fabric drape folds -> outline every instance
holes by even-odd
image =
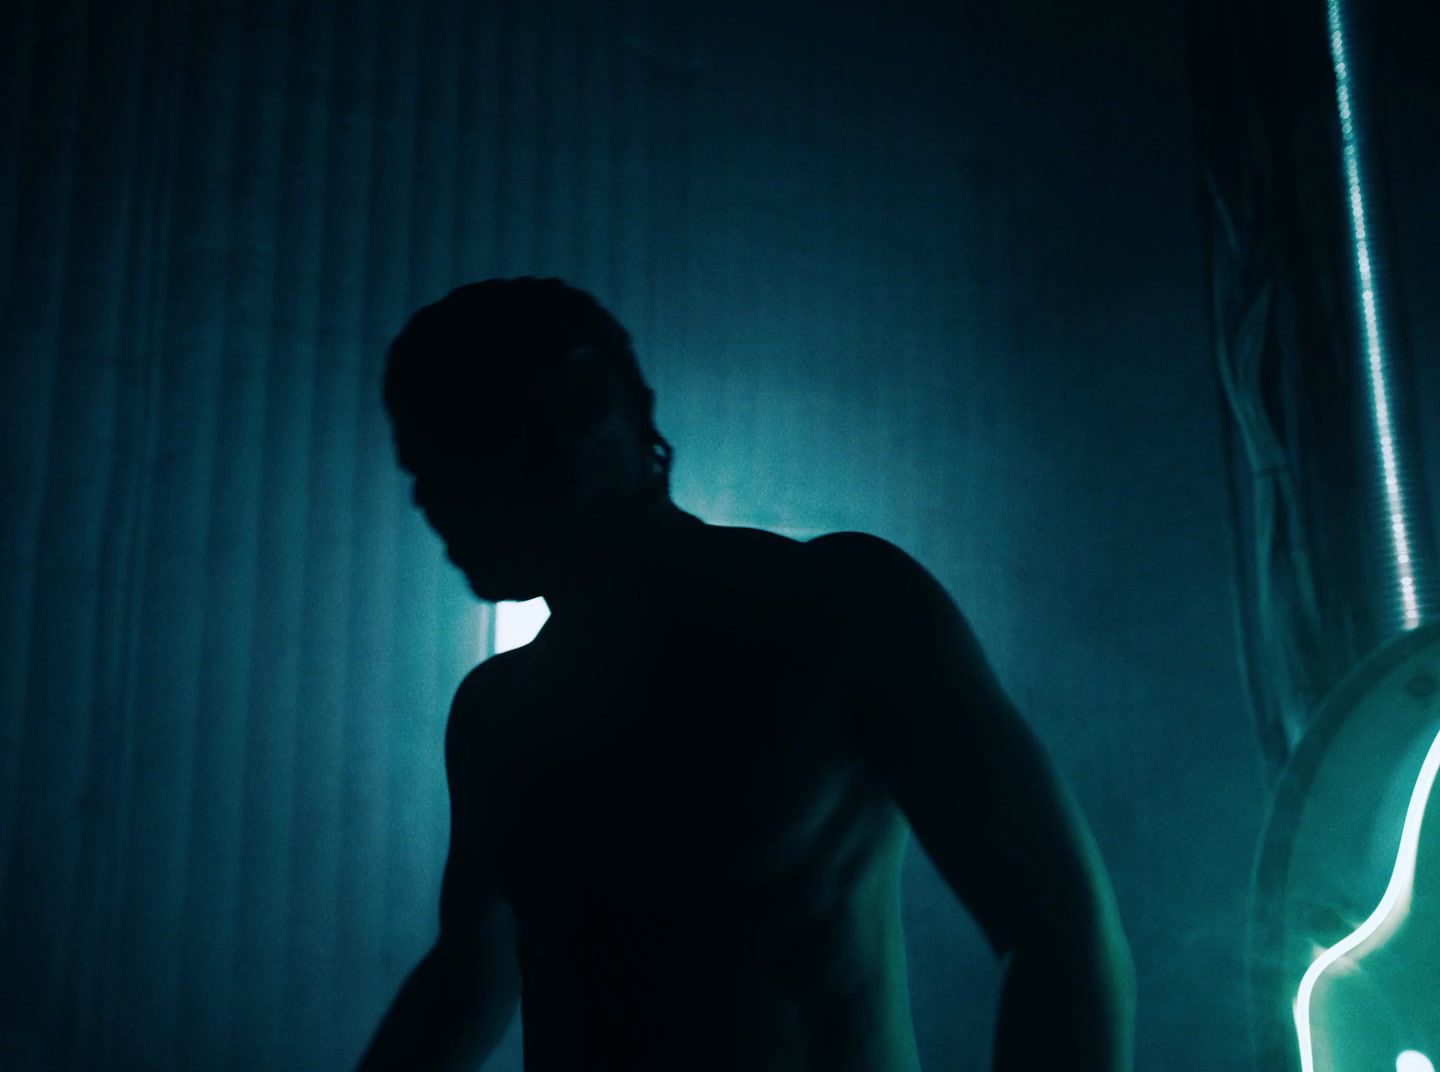
[[[653,148],[640,80],[576,109],[566,57],[582,32],[600,36],[586,50],[603,62],[646,9],[630,4],[604,24],[523,3],[7,4],[3,30],[16,62],[6,65],[0,181],[5,272],[0,634],[0,888],[4,888],[5,1020],[0,1051],[33,1068],[315,1068],[351,1061],[389,996],[432,938],[447,819],[440,732],[454,685],[485,650],[489,610],[469,599],[416,514],[394,464],[378,387],[383,348],[411,310],[469,278],[534,271],[534,246],[610,227]],[[625,243],[615,243],[614,274],[642,292],[649,279]],[[570,217],[537,228],[554,200]],[[591,174],[564,172],[583,151]],[[589,73],[590,79],[620,78],[621,65]]]

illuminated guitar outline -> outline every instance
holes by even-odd
[[[1302,978],[1294,1004],[1294,1014],[1302,1072],[1315,1072],[1310,1008],[1313,991],[1322,974],[1340,959],[1363,945],[1370,948],[1383,943],[1403,922],[1412,901],[1421,825],[1440,766],[1440,734],[1436,734],[1429,748],[1412,791],[1400,839],[1396,862],[1386,889],[1378,905],[1366,920],[1350,934],[1319,954]],[[1406,1051],[1397,1058],[1397,1072],[1434,1072],[1434,1065],[1417,1051]]]

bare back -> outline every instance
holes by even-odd
[[[840,579],[818,577],[806,545],[756,530],[698,526],[683,576],[670,577],[636,617],[574,640],[544,635],[533,651],[512,653],[493,687],[475,700],[488,710],[457,713],[485,726],[461,767],[472,774],[485,825],[467,850],[492,873],[517,922],[527,1072],[594,1069],[826,1070],[830,1072],[918,1072],[908,1001],[899,910],[899,874],[907,828],[901,813],[859,762],[848,706],[853,700],[841,647],[828,638],[813,586]]]

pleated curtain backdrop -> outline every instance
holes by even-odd
[[[488,625],[414,512],[394,463],[378,391],[383,347],[413,308],[469,278],[534,271],[548,242],[608,259],[589,267],[623,298],[651,285],[642,188],[658,138],[643,107],[650,88],[613,62],[621,35],[648,14],[641,4],[590,13],[587,6],[363,0],[347,4],[21,3],[5,6],[3,206],[4,359],[0,784],[4,1059],[27,1069],[336,1068],[355,1058],[387,997],[433,938],[447,824],[440,735],[453,687],[482,654]]]
[[[487,650],[492,624],[409,502],[378,396],[383,348],[411,311],[461,283],[493,276],[560,275],[595,293],[631,331],[675,457],[675,501],[708,521],[795,533],[861,528],[906,547],[957,595],[1006,684],[1072,778],[1114,872],[1142,972],[1141,1067],[1222,1067],[1239,1036],[1236,988],[1209,983],[1238,963],[1244,890],[1260,803],[1249,728],[1233,664],[1221,459],[1206,335],[1179,8],[1134,1],[1099,21],[1079,5],[622,0],[109,0],[12,0],[0,12],[0,781],[0,1068],[121,1071],[344,1069],[357,1058],[394,991],[434,938],[448,824],[441,741],[454,686]],[[915,1025],[925,1067],[986,1068],[998,968],[952,893],[912,850],[903,899]],[[491,1068],[516,1068],[514,1030]]]

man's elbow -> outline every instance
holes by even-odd
[[[1112,897],[1107,894],[1096,898],[1087,912],[1058,931],[1039,934],[1030,943],[1035,955],[1080,978],[1087,980],[1109,995],[1124,1009],[1133,1010],[1136,986],[1135,966],[1130,945]]]
[[[1104,967],[1108,977],[1112,980],[1116,993],[1122,997],[1132,1020],[1136,989],[1136,971],[1130,943],[1124,929],[1117,904],[1107,881],[1092,928],[1092,943],[1096,950],[1095,957]]]
[[[470,949],[454,949],[441,940],[430,953],[436,959],[438,972],[447,980],[445,988],[451,1000],[453,1013],[469,1035],[478,1037],[482,1046],[487,1050],[497,1042],[518,1007],[520,984],[518,966],[512,946],[488,945],[480,952]]]
[[[1108,1025],[1118,1049],[1127,1052],[1134,1032],[1137,982],[1131,947],[1117,914],[1113,909],[1093,913],[1083,921],[1072,920],[1062,928],[1040,928],[1017,943],[1011,952],[1011,970],[1050,976],[1050,988],[1061,998]]]
[[[1091,941],[1091,959],[1094,973],[1111,997],[1113,1010],[1128,1032],[1133,1028],[1137,987],[1135,966],[1130,944],[1121,926],[1116,922],[1099,928]]]
[[[1121,929],[1102,919],[1092,927],[1076,926],[1073,916],[1065,927],[1037,925],[1010,948],[997,1032],[994,1068],[999,1072],[1058,1067],[1094,1072],[1132,1072],[1134,1066],[1135,978],[1129,946]]]
[[[480,1064],[500,1040],[513,1017],[519,999],[518,973],[500,950],[478,959],[474,950],[459,950],[443,941],[432,948],[406,980],[362,1058],[357,1072],[386,1072],[393,1069],[468,1072]]]

